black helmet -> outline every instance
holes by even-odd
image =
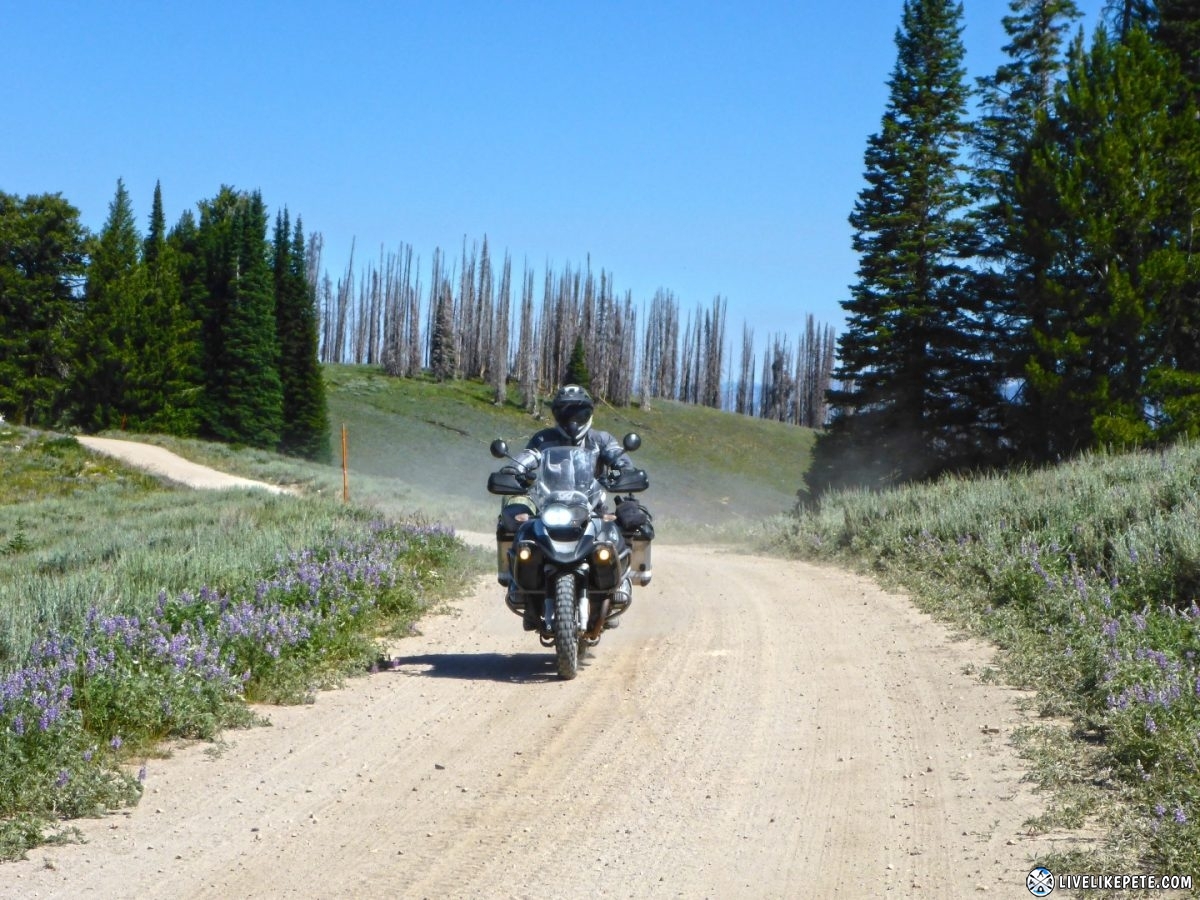
[[[565,385],[559,389],[552,402],[551,411],[561,433],[576,445],[581,442],[591,427],[594,408],[592,399],[586,390],[577,385]]]

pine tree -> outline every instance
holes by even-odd
[[[1157,0],[1109,0],[1104,11],[1117,40],[1123,41],[1135,30],[1151,31],[1157,22]]]
[[[1200,0],[1158,0],[1158,21],[1152,32],[1157,42],[1177,58],[1183,73],[1190,81],[1194,91],[1200,91]]]
[[[1101,444],[1131,445],[1151,438],[1159,411],[1146,401],[1158,382],[1161,401],[1176,410],[1163,421],[1170,431],[1190,431],[1187,396],[1200,390],[1200,354],[1195,350],[1200,332],[1200,266],[1191,250],[1194,211],[1200,206],[1200,125],[1177,61],[1159,51],[1139,27],[1118,44],[1099,31],[1090,50],[1077,41],[1065,91],[1043,123],[1021,181],[1018,209],[1024,240],[1039,268],[1025,295],[1031,313],[1024,432],[1036,458],[1053,459]]]
[[[146,323],[141,313],[141,306],[148,292],[147,274],[141,260],[142,239],[138,233],[128,191],[120,178],[105,224],[91,245],[81,324],[77,337],[72,391],[73,419],[83,430],[94,431],[127,427],[130,415],[139,420],[145,411],[137,405],[134,384],[137,353],[144,348]]]
[[[71,353],[66,337],[74,328],[75,288],[85,271],[85,232],[79,221],[79,211],[57,194],[30,195],[23,198],[0,192],[0,415],[19,425],[56,425],[65,399],[62,384],[69,370]]]
[[[277,216],[273,238],[273,256],[276,332],[279,345],[279,376],[282,398],[282,419],[279,448],[282,452],[324,462],[331,458],[330,429],[325,390],[318,354],[318,327],[315,288],[309,281],[305,251],[306,245],[301,221],[297,219],[294,232],[290,233],[289,215],[285,210]]]
[[[150,226],[143,245],[143,260],[152,271],[160,265],[162,256],[166,245],[166,224],[162,197],[161,182],[156,182],[152,203]]]
[[[570,358],[563,375],[563,384],[574,384],[589,390],[591,386],[591,379],[586,360],[586,349],[583,336],[579,335],[576,339]]]
[[[977,463],[986,455],[995,423],[979,417],[978,410],[999,407],[983,356],[980,314],[967,287],[971,279],[962,258],[968,250],[969,227],[963,216],[970,199],[962,175],[961,146],[967,128],[960,4],[941,0],[907,0],[896,40],[898,54],[881,131],[868,140],[866,182],[850,219],[855,230],[853,245],[860,258],[857,281],[843,306],[849,314],[848,327],[839,340],[841,367],[836,376],[849,387],[829,393],[836,417],[817,443],[809,484],[815,493],[838,483],[860,482],[880,486]]]
[[[978,259],[973,290],[987,302],[989,340],[996,380],[1010,385],[1018,404],[1025,398],[1020,386],[1024,376],[1022,367],[1031,350],[1024,343],[1028,333],[1027,300],[1019,289],[1030,281],[1035,264],[1021,245],[1012,213],[1016,189],[1014,181],[1032,140],[1037,117],[1048,110],[1060,86],[1064,64],[1062,48],[1065,33],[1081,15],[1073,0],[1010,0],[1010,14],[1002,20],[1010,42],[1003,48],[1008,58],[991,76],[978,79],[980,114],[970,140],[975,157],[971,175],[978,194],[978,207],[971,213],[979,238],[975,249]],[[1004,404],[1004,418],[1009,426],[1008,441],[1013,441],[1010,405]]]
[[[149,230],[143,243],[142,256],[146,274],[146,292],[139,305],[136,332],[139,338],[130,372],[130,427],[143,431],[190,436],[198,431],[198,410],[202,381],[199,365],[198,325],[183,302],[183,280],[180,255],[166,234],[160,183],[156,184]]]
[[[203,331],[206,383],[205,426],[207,435],[228,442],[273,448],[278,445],[282,423],[282,394],[278,370],[279,349],[275,331],[275,312],[266,238],[266,211],[259,193],[244,194],[224,186],[213,200],[201,204],[200,240],[205,257],[206,289]]]
[[[437,298],[434,304],[434,317],[431,329],[430,348],[430,366],[433,377],[439,382],[454,379],[457,365],[457,356],[454,331],[454,302],[449,283],[443,280],[437,287]]]

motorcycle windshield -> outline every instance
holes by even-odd
[[[535,489],[539,507],[552,502],[561,503],[586,503],[590,505],[599,492],[596,474],[599,457],[599,450],[573,446],[549,448],[543,451],[540,465],[537,470],[537,483]]]

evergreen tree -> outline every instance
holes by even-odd
[[[166,230],[165,215],[163,209],[161,182],[156,182],[152,203],[152,208],[150,220],[150,227],[143,246],[143,259],[147,266],[152,270],[159,266],[166,243]]]
[[[282,423],[280,449],[284,452],[324,462],[331,458],[330,432],[325,390],[318,355],[318,323],[315,288],[308,280],[305,243],[301,222],[297,220],[294,232],[289,235],[289,217],[286,210],[276,217],[273,245],[276,327],[280,350],[279,373],[282,395]]]
[[[146,292],[138,309],[134,348],[129,375],[130,427],[139,430],[187,436],[197,434],[201,380],[199,361],[198,327],[184,303],[179,254],[168,241],[162,205],[161,185],[156,183],[149,230],[143,243],[142,255],[146,276]]]
[[[1060,85],[1064,64],[1062,48],[1066,31],[1081,14],[1073,0],[1010,0],[1010,14],[1002,20],[1010,41],[1003,49],[1008,58],[991,76],[978,79],[980,115],[973,128],[971,143],[974,151],[973,182],[978,193],[977,206],[972,215],[979,239],[976,246],[977,260],[975,292],[987,302],[990,347],[995,367],[994,379],[1013,386],[1019,400],[1023,364],[1030,350],[1021,343],[1027,332],[1026,306],[1017,288],[1028,280],[1034,261],[1027,257],[1018,239],[1012,215],[1015,192],[1014,179],[1024,157],[1028,153],[1038,115],[1048,109]]]
[[[1044,118],[1020,186],[1018,209],[1025,244],[1039,264],[1023,295],[1030,313],[1024,433],[1035,449],[1035,458],[1054,459],[1100,444],[1131,444],[1151,438],[1158,415],[1167,415],[1169,431],[1189,431],[1188,396],[1200,389],[1200,358],[1196,349],[1200,328],[1200,266],[1191,250],[1194,211],[1200,207],[1200,124],[1176,60],[1161,53],[1138,28],[1118,44],[1099,31],[1089,51],[1076,44],[1065,92],[1055,105],[1053,116]],[[1159,412],[1147,402],[1156,382],[1161,392]]]
[[[439,383],[454,378],[457,364],[454,330],[454,302],[449,283],[443,280],[437,290],[430,342],[430,365],[433,376]]]
[[[76,287],[84,272],[85,234],[77,210],[58,194],[31,195],[23,198],[0,192],[0,415],[17,424],[55,425],[64,400],[62,384],[70,365],[68,336],[73,324]]]
[[[835,418],[817,444],[808,484],[815,493],[843,482],[880,486],[984,462],[995,439],[997,392],[983,357],[981,315],[968,288],[971,278],[962,258],[969,250],[969,225],[964,216],[970,200],[959,155],[967,128],[965,113],[968,98],[961,40],[962,5],[944,0],[906,0],[896,40],[899,55],[889,83],[889,99],[880,131],[869,139],[865,156],[867,185],[861,192],[850,220],[855,230],[853,245],[860,258],[858,279],[843,307],[849,312],[848,327],[839,340],[841,366],[836,377],[847,387],[829,392]]]
[[[1135,30],[1152,31],[1157,21],[1157,0],[1109,0],[1104,11],[1116,38],[1123,41]]]
[[[583,336],[579,335],[576,339],[570,358],[563,375],[563,384],[574,384],[589,390],[591,386],[591,379],[586,360],[586,349]]]
[[[219,440],[271,448],[278,446],[282,424],[282,395],[278,365],[279,348],[275,330],[275,311],[266,237],[267,214],[259,192],[245,194],[224,186],[213,200],[202,203],[199,240],[205,263],[205,287],[202,326],[206,395],[202,414],[206,434]]]
[[[137,350],[145,341],[140,306],[148,288],[146,271],[141,260],[142,237],[138,234],[128,192],[120,178],[108,217],[99,235],[91,244],[81,325],[77,335],[72,385],[73,420],[88,432],[127,427],[130,414],[136,416],[143,411],[136,408],[132,389]]]
[[[1153,33],[1156,40],[1179,60],[1183,74],[1189,79],[1194,92],[1200,91],[1200,0],[1158,0],[1158,21]]]

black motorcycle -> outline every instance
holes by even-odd
[[[508,588],[506,602],[511,610],[531,622],[527,609],[537,614],[537,629],[543,646],[555,648],[558,674],[566,680],[576,677],[580,659],[630,606],[632,582],[645,586],[651,580],[650,543],[653,533],[647,514],[631,495],[649,488],[647,473],[639,469],[622,470],[614,476],[597,477],[599,451],[575,446],[547,448],[538,454],[536,462],[528,468],[513,461],[503,440],[491,444],[492,456],[511,459],[515,464],[489,475],[488,492],[504,496],[527,495],[537,510],[512,533],[497,529],[499,581]],[[619,517],[607,511],[607,492],[628,494],[615,499],[641,515]],[[631,433],[622,442],[630,453],[640,447],[640,437]]]

